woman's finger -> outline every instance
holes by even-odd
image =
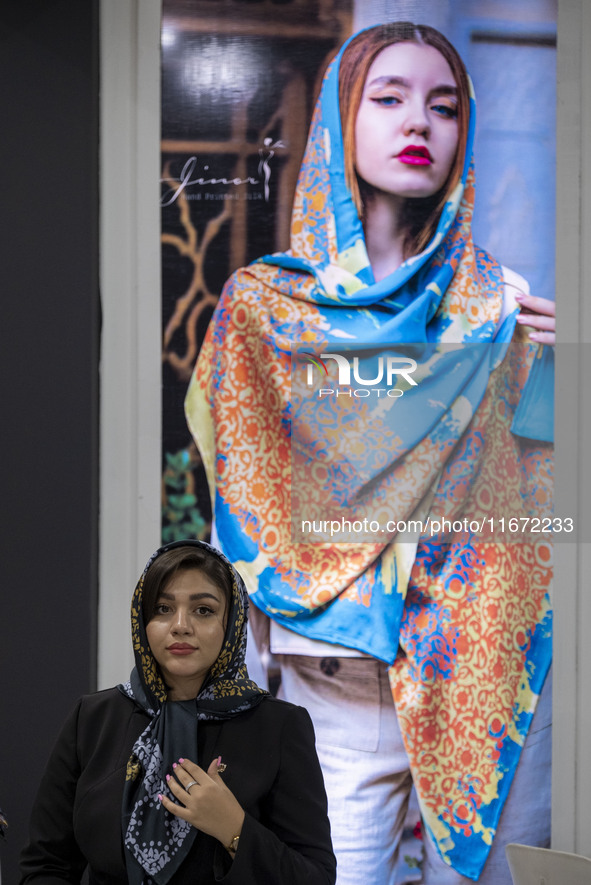
[[[163,807],[172,814],[185,820],[189,820],[190,813],[183,805],[178,805],[162,794],[158,794],[158,797]]]
[[[524,308],[535,313],[544,314],[548,316],[555,316],[556,309],[555,306],[555,302],[549,299],[539,297],[526,294],[523,293],[515,296],[515,300]]]
[[[556,341],[556,337],[554,332],[547,332],[537,331],[529,334],[529,337],[533,342],[550,345],[554,345]]]
[[[207,773],[195,763],[190,760],[182,758],[172,766],[178,778],[183,771],[189,778],[189,780],[194,780],[199,783],[203,783],[207,777]]]
[[[208,776],[213,779],[219,779],[219,776],[225,771],[227,766],[221,761],[221,756],[217,756],[219,757],[213,759],[208,768],[207,773]]]
[[[516,318],[519,325],[533,329],[529,334],[530,341],[551,345],[555,345],[556,335],[555,304],[552,300],[529,295],[521,294],[515,297],[523,311]]]
[[[535,314],[528,313],[524,314],[519,314],[516,319],[519,324],[525,326],[529,326],[536,329],[544,331],[555,331],[555,317],[551,315]]]
[[[186,790],[184,785],[178,781],[174,777],[167,773],[166,777],[167,785],[173,795],[180,801],[184,803],[190,793],[188,794]]]
[[[206,776],[204,772],[196,765],[187,760],[179,760],[179,762],[173,764],[173,773],[180,783],[185,789],[190,783],[200,785]]]
[[[229,792],[229,789],[225,783],[222,776],[227,767],[225,763],[223,763],[220,755],[210,763],[207,773],[211,781],[212,781],[223,791]]]

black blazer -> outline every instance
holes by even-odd
[[[205,769],[219,754],[228,767],[222,777],[247,813],[234,861],[217,840],[199,831],[189,854],[171,881],[171,885],[211,885],[216,882],[243,885],[334,885],[336,862],[332,851],[324,785],[316,753],[312,723],[305,709],[267,697],[257,707],[223,722],[199,722],[199,752],[188,746],[184,754]],[[91,885],[117,885],[127,883],[121,828],[121,806],[126,767],[133,745],[150,720],[141,708],[115,688],[82,698],[66,722],[50,758],[32,812],[30,842],[22,854],[21,884],[52,885],[80,882],[84,869],[89,866]]]

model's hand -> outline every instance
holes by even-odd
[[[517,317],[517,322],[521,325],[532,327],[534,331],[530,332],[529,336],[532,341],[544,344],[555,345],[555,303],[548,299],[519,293],[515,297],[521,308],[521,312]]]
[[[218,839],[225,847],[229,846],[234,836],[239,835],[244,821],[245,813],[234,795],[224,783],[220,771],[220,758],[212,761],[207,772],[189,760],[182,759],[174,765],[172,775],[167,775],[168,787],[180,804],[175,803],[165,796],[160,796],[161,804],[172,814],[187,821],[198,829]]]

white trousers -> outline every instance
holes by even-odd
[[[398,850],[412,785],[409,763],[401,735],[384,663],[370,658],[322,658],[283,655],[278,657],[282,675],[280,697],[307,708],[314,723],[318,753],[327,789],[333,844],[338,864],[336,885],[395,885]],[[486,866],[478,881],[484,885],[511,885],[512,880],[504,853],[504,846],[513,841],[547,848],[550,841],[551,687],[551,678],[547,678]],[[422,881],[427,885],[469,885],[473,880],[460,875],[443,863],[433,845],[426,837]]]

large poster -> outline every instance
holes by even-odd
[[[353,29],[353,12],[362,26],[380,21],[369,3],[355,10],[349,1],[332,4],[236,4],[221,16],[210,2],[163,2],[162,54],[163,447],[163,540],[209,534],[210,503],[198,454],[188,434],[183,408],[186,389],[210,316],[229,273],[261,255],[288,247],[292,200],[319,79],[330,57]],[[551,5],[540,4],[537,12],[525,4],[515,4],[515,19],[502,20],[494,3],[471,2],[463,13],[424,3],[401,5],[400,16],[428,22],[444,30],[463,55],[478,93],[476,148],[478,176],[474,225],[476,241],[527,279],[534,294],[554,299],[555,27]],[[400,4],[391,4],[386,19],[396,19]],[[274,16],[270,22],[262,8],[269,6]]]
[[[497,3],[434,4],[418,3],[224,3],[224,15],[212,3],[165,0],[162,33],[163,458],[163,541],[211,535],[210,495],[201,454],[217,477],[216,540],[245,573],[260,634],[254,670],[272,654],[318,662],[313,676],[284,664],[282,692],[311,710],[332,808],[354,808],[364,789],[339,790],[345,770],[355,783],[354,765],[326,753],[327,734],[341,748],[335,722],[372,706],[370,688],[357,709],[343,687],[340,704],[324,691],[350,668],[377,661],[391,690],[421,808],[426,854],[410,839],[401,852],[407,863],[396,881],[436,881],[439,861],[478,881],[510,882],[494,852],[486,859],[511,785],[538,699],[537,732],[548,728],[550,628],[551,544],[538,530],[553,518],[549,447],[552,427],[549,346],[554,289],[554,24],[545,4],[514,3],[509,21]],[[370,202],[389,187],[374,176],[380,130],[375,120],[354,132],[363,207],[347,229],[338,212],[348,197],[332,177],[337,149],[326,80],[321,116],[302,175],[290,241],[292,206],[312,115],[327,67],[341,44],[360,27],[418,17],[448,36],[466,63],[476,91],[476,128],[461,135],[474,151],[475,165],[458,172],[463,201],[450,192],[438,207],[429,236],[404,245],[398,266],[418,255],[422,272],[399,279],[387,305],[355,299],[355,292],[378,284],[379,251],[359,253],[359,223],[368,236]],[[205,353],[214,368],[201,374],[220,401],[214,450],[208,451],[200,404],[194,408],[192,434],[206,441],[199,452],[188,429],[182,403],[223,285],[235,271],[270,253],[281,253],[234,277],[233,286],[265,333],[245,352],[238,316],[225,304]],[[414,123],[406,166],[437,167],[436,153],[425,133],[456,119],[461,85],[447,83],[445,69],[427,96],[437,122]],[[397,317],[422,292],[441,298],[440,323],[424,352]],[[544,786],[533,808],[542,822],[530,838],[542,845],[549,833],[549,747],[546,741],[535,775]],[[415,87],[411,75],[377,71],[388,90],[367,97],[381,107],[403,103]],[[334,811],[333,834],[344,883],[354,880],[354,862],[344,850],[346,826]],[[280,421],[273,396],[265,396],[290,360],[301,367],[286,389]],[[410,343],[411,350],[385,351],[378,333],[389,309],[395,344]],[[369,814],[381,819],[395,792],[369,801]],[[291,499],[272,471],[290,465]],[[310,218],[328,230],[325,260]],[[382,855],[358,839],[365,863]],[[481,307],[493,290],[500,292],[501,307]],[[291,351],[283,343],[297,325],[301,332]],[[397,397],[397,425],[383,417]],[[360,172],[363,131],[370,162]],[[252,456],[264,437],[267,461]],[[384,279],[398,272],[386,255]],[[467,228],[474,262],[465,264]],[[488,334],[498,350],[482,356]],[[364,747],[346,739],[345,746],[358,756]],[[336,330],[334,304],[346,305]],[[398,850],[388,842],[386,868]],[[453,348],[463,342],[461,369]],[[412,388],[425,393],[419,408]],[[403,819],[407,793],[395,816]],[[334,340],[354,343],[340,350]]]
[[[210,318],[224,284],[232,272],[263,254],[288,247],[292,200],[320,76],[336,47],[349,35],[352,25],[351,4],[346,2],[327,12],[318,4],[273,4],[273,20],[269,20],[259,4],[237,4],[233,14],[217,15],[215,3],[163,3],[162,56],[162,230],[163,260],[163,541],[209,533],[209,502],[198,453],[190,441],[183,410],[184,395]]]

